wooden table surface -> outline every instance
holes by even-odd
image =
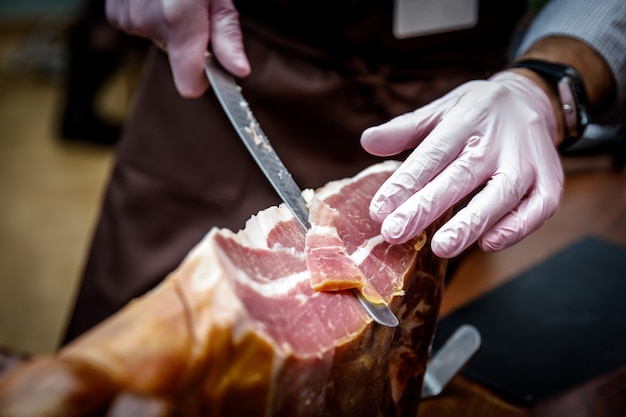
[[[444,316],[448,314],[585,236],[594,235],[626,247],[626,170],[605,169],[600,160],[565,159],[566,171],[565,190],[560,208],[553,218],[537,231],[509,249],[494,253],[485,253],[473,248],[461,258],[445,290],[440,315]],[[521,416],[546,417],[626,417],[626,367],[582,385],[531,408],[520,408],[507,403],[486,389],[462,376],[457,376],[440,396],[423,401],[420,407],[419,417],[498,417]],[[623,322],[626,328],[626,316]]]

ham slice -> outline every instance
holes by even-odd
[[[146,398],[164,405],[158,415],[209,416],[416,416],[421,385],[438,310],[445,264],[426,247],[417,252],[415,242],[395,246],[382,241],[378,225],[368,217],[368,203],[375,191],[399,164],[390,161],[372,166],[352,178],[332,182],[318,190],[304,192],[311,207],[312,230],[306,235],[285,206],[271,207],[252,217],[241,232],[213,228],[163,283],[51,357],[39,357],[13,369],[0,380],[0,416],[86,416],[105,412],[116,398]],[[360,288],[367,296],[388,304],[401,320],[396,330],[378,326],[364,311],[352,292],[345,288]]]
[[[306,235],[305,246],[305,259],[311,286],[314,290],[323,291],[333,291],[353,289],[359,290],[368,301],[378,304],[386,304],[385,300],[370,281],[359,268],[350,256],[337,228],[339,223],[340,213],[315,197],[310,204],[310,222],[312,226],[311,231]],[[364,247],[364,251],[370,249]]]

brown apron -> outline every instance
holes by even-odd
[[[312,1],[248,1],[239,2],[247,51],[254,72],[242,82],[242,91],[270,140],[301,187],[317,187],[331,180],[349,176],[380,159],[363,152],[358,141],[363,130],[434,100],[465,81],[485,77],[506,63],[506,46],[523,8],[513,9],[509,2],[489,1],[490,9],[481,4],[479,24],[473,29],[403,41],[392,39],[390,2],[360,2],[371,4],[359,10],[355,1],[334,2],[315,8]],[[151,289],[179,264],[188,251],[214,226],[238,230],[251,215],[280,201],[240,142],[210,90],[201,99],[183,99],[176,93],[166,55],[155,49],[147,57],[146,70],[121,141],[79,291],[63,344],[117,311],[130,300]],[[303,14],[301,22],[311,22],[308,5],[330,22],[317,23],[323,30],[319,37],[310,37],[313,29],[300,25],[282,28],[275,10],[292,7],[295,15]],[[258,3],[273,7],[270,13],[255,9]],[[342,13],[353,17],[349,25],[341,25]],[[328,15],[334,7],[342,11],[333,21]]]

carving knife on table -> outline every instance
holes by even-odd
[[[253,114],[241,92],[241,89],[233,76],[224,69],[208,51],[205,57],[205,71],[211,86],[217,98],[241,139],[250,153],[280,197],[306,231],[310,228],[308,210],[300,189],[274,150]],[[372,303],[365,299],[358,290],[353,290],[361,304],[374,321],[388,327],[394,327],[398,325],[398,319],[386,305]]]

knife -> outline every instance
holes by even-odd
[[[308,219],[308,209],[301,190],[274,150],[253,114],[234,77],[220,65],[208,50],[205,55],[205,71],[213,91],[239,136],[254,159],[275,190],[305,230],[309,230],[311,226]],[[394,327],[399,324],[398,319],[386,305],[372,303],[365,299],[360,292],[355,289],[354,292],[363,307],[376,323],[389,327]]]

